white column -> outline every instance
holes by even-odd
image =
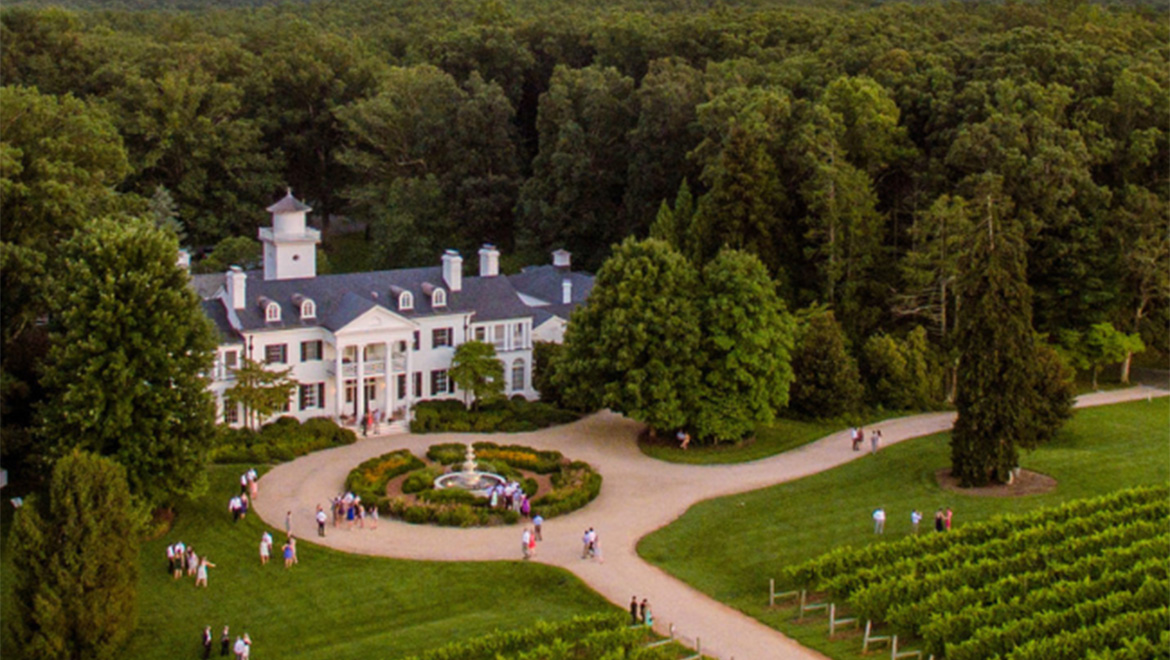
[[[406,381],[405,412],[405,417],[408,422],[411,418],[411,413],[414,396],[413,388],[414,378],[412,368],[413,340],[413,331],[408,336],[406,343],[405,361]]]
[[[511,350],[515,347],[513,333],[513,323],[507,323],[505,326],[505,345],[504,350]]]
[[[379,407],[382,413],[388,418],[392,411],[391,405],[393,401],[392,366],[392,342],[386,341],[384,344],[383,390],[382,403]]]
[[[335,399],[336,404],[335,411],[335,415],[339,422],[344,413],[344,400],[345,380],[343,366],[344,346],[339,342],[335,342],[335,388],[336,386]]]
[[[356,378],[357,390],[355,394],[356,410],[359,423],[364,418],[366,405],[365,404],[364,366],[365,354],[365,345],[359,343],[356,348]]]

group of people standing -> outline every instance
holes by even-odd
[[[653,626],[653,616],[648,604],[648,599],[644,598],[639,602],[636,596],[632,596],[629,608],[632,626],[640,625]]]
[[[583,544],[582,559],[591,558],[595,558],[602,562],[601,552],[598,534],[594,528],[590,527],[584,532],[582,540]]]
[[[850,432],[853,451],[860,451],[865,439],[865,432],[863,428],[859,427],[853,427]],[[871,454],[876,454],[880,448],[882,440],[882,434],[881,430],[875,430],[870,434]]]
[[[229,510],[233,517],[233,522],[237,522],[246,517],[249,509],[250,503],[255,501],[258,495],[258,475],[255,469],[250,469],[240,476],[240,494],[230,499],[229,506]]]
[[[208,575],[207,568],[216,566],[205,557],[199,557],[193,548],[180,541],[166,547],[166,553],[168,564],[168,572],[172,574],[174,579],[178,580],[185,574],[189,576],[195,576],[195,586],[207,587]]]
[[[220,656],[227,657],[230,650],[235,656],[236,660],[247,660],[250,656],[251,640],[249,634],[245,632],[242,636],[238,636],[233,646],[228,625],[224,625],[220,641]],[[209,660],[213,644],[212,626],[205,626],[201,640],[203,651],[203,660]]]
[[[518,482],[513,481],[506,484],[496,484],[489,493],[489,505],[492,509],[501,508],[513,510],[526,517],[531,513],[531,503]]]
[[[355,523],[360,528],[365,528],[368,519],[371,529],[376,529],[379,519],[379,512],[375,503],[368,506],[363,505],[360,497],[351,492],[346,492],[333,498],[331,502],[332,526],[336,528],[343,521],[348,529],[352,529]],[[315,519],[318,525],[318,536],[325,537],[324,520],[324,513],[322,508],[319,504]]]
[[[940,532],[949,531],[952,526],[953,511],[948,507],[944,510],[941,508],[936,511],[935,518],[935,531]],[[886,513],[884,508],[880,508],[875,509],[872,515],[874,522],[874,530],[875,534],[883,534],[886,517]],[[920,523],[923,518],[923,514],[915,508],[911,513],[910,519],[913,535],[918,533]]]

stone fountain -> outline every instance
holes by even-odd
[[[442,475],[435,479],[434,483],[435,489],[457,488],[465,490],[477,495],[486,497],[492,488],[505,482],[504,478],[498,475],[478,470],[473,446],[468,444],[461,470]]]

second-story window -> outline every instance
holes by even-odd
[[[434,291],[432,295],[432,307],[445,307],[447,303],[447,299],[446,290],[439,288]]]
[[[283,364],[287,363],[287,344],[270,344],[265,347],[265,362],[269,364]]]
[[[281,311],[280,306],[276,303],[269,303],[265,309],[266,322],[279,322],[281,319]]]
[[[314,319],[316,316],[316,308],[315,303],[311,300],[305,300],[301,305],[301,319]]]
[[[432,348],[448,347],[453,345],[452,328],[437,328],[432,331]]]
[[[398,304],[400,310],[412,310],[414,306],[413,296],[411,292],[406,291],[400,294]]]
[[[318,361],[322,359],[323,347],[323,343],[320,339],[313,341],[309,341],[301,342],[301,362]]]

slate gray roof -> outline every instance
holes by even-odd
[[[571,303],[574,307],[585,301],[593,287],[594,277],[588,273],[570,271],[566,268],[548,265],[526,267],[518,274],[507,276],[515,289],[524,294],[558,305],[562,303],[562,288],[564,279],[569,279],[572,284],[572,298]]]
[[[205,300],[200,302],[204,312],[212,322],[217,332],[217,338],[221,344],[238,342],[241,339],[232,327],[228,317],[226,308],[220,300]]]
[[[199,274],[191,275],[190,280],[190,285],[202,300],[207,300],[215,296],[220,289],[225,285],[226,277],[225,273],[211,273],[207,274]]]
[[[463,277],[461,292],[447,292],[447,306],[432,308],[430,295],[424,294],[424,285],[447,288],[442,276],[442,268],[432,267],[316,276],[312,278],[265,281],[261,270],[247,271],[246,289],[246,308],[234,311],[243,329],[247,331],[320,326],[336,331],[376,305],[380,305],[406,318],[418,318],[445,314],[474,313],[473,320],[480,322],[533,316],[532,309],[522,302],[507,277]],[[316,303],[316,318],[301,320],[299,306],[293,301],[297,295]],[[271,300],[281,306],[281,322],[266,322],[261,299]],[[399,291],[410,291],[414,298],[413,310],[398,309],[398,295]]]
[[[285,197],[266,209],[268,212],[277,214],[284,213],[305,212],[312,211],[311,207],[296,199],[289,189]]]

